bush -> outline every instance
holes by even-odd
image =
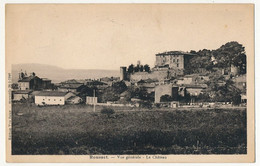
[[[166,94],[166,95],[161,96],[160,99],[161,102],[168,102],[173,101],[173,98],[169,95]]]
[[[105,115],[109,116],[115,113],[115,111],[111,108],[104,108],[101,110],[101,114],[107,114]]]
[[[140,106],[144,108],[152,108],[152,103],[148,101],[144,101],[140,103]]]

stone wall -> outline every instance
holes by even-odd
[[[172,85],[170,84],[166,84],[164,85],[159,85],[155,87],[155,103],[160,103],[160,100],[161,96],[166,95],[172,96]]]
[[[150,73],[144,72],[137,72],[133,74],[131,74],[130,79],[132,81],[137,82],[137,81],[150,79],[159,81],[164,79],[167,78],[167,71],[154,71]]]
[[[166,79],[167,79],[168,75],[171,79],[171,77],[175,77],[178,76],[183,75],[183,70],[175,69],[177,70],[173,69],[153,69],[153,71],[149,73],[145,72],[137,72],[133,74],[130,75],[130,81],[136,82],[142,80],[152,79],[153,80],[160,81]]]

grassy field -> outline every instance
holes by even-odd
[[[74,105],[38,107],[34,105],[22,104],[12,104],[13,111],[12,118],[12,153],[17,155],[22,154],[246,154],[246,109],[207,109],[179,110],[161,109],[145,110],[134,108],[113,108],[116,112],[109,116],[100,112],[103,107],[98,107],[94,113],[92,107],[84,105]]]

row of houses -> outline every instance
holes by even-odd
[[[26,73],[20,72],[19,75],[18,85],[17,89],[13,89],[12,94],[12,99],[14,102],[27,100],[35,102],[35,104],[40,105],[63,105],[66,103],[71,104],[78,103],[82,102],[82,100],[78,95],[81,90],[84,86],[83,84],[76,82],[64,82],[59,85],[58,86],[53,84],[50,79],[37,77],[35,73],[31,73],[28,77]]]
[[[29,76],[21,72],[19,74],[18,87],[12,90],[12,99],[14,102],[23,101],[28,101],[33,102],[37,105],[53,105],[76,104],[81,103],[86,100],[85,96],[92,95],[92,90],[90,90],[94,87],[99,89],[96,90],[101,90],[109,86],[108,84],[100,80],[87,80],[79,81],[74,79],[65,81],[57,84],[51,84],[51,80],[43,78],[38,77],[34,73]],[[109,82],[113,82],[118,78],[104,79],[105,81]]]
[[[40,78],[34,74],[28,77],[26,76],[22,76],[18,82],[18,90],[13,91],[13,100],[16,101],[31,99],[38,105],[54,105],[75,104],[80,103],[86,101],[87,104],[90,103],[86,97],[87,96],[92,96],[93,88],[95,88],[96,92],[101,92],[108,87],[113,85],[114,82],[118,80],[118,78],[107,78],[96,80],[87,80],[83,81],[71,80],[65,81],[55,85],[54,89],[51,80]],[[205,75],[197,74],[190,75],[185,75],[172,79],[164,79],[160,80],[148,78],[149,79],[142,79],[138,81],[134,80],[124,80],[126,86],[135,86],[143,88],[150,94],[154,95],[154,105],[165,102],[161,100],[162,96],[170,96],[173,101],[170,105],[179,105],[175,103],[182,97],[185,98],[187,95],[193,97],[190,102],[193,103],[195,98],[204,92],[207,88],[206,82],[209,81],[209,76]],[[243,93],[240,98],[246,102],[246,75],[241,75],[233,78],[234,81],[237,87],[239,87]],[[142,102],[142,99],[138,98],[132,98],[130,102],[125,104]],[[120,100],[124,101],[123,99],[127,94],[123,92],[120,96]],[[90,93],[85,89],[87,88],[92,92]],[[120,102],[112,104],[121,104]],[[83,93],[85,95],[80,95]]]
[[[56,105],[73,104],[77,104],[82,102],[83,101],[76,93],[70,92],[52,91],[34,91],[29,90],[25,91],[14,91],[13,94],[13,100],[14,102],[21,101],[29,101],[33,102],[37,105]]]

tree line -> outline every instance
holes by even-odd
[[[142,65],[137,64],[136,66],[132,64],[128,66],[127,71],[130,75],[131,74],[135,72],[150,72],[151,70],[150,71],[150,66],[148,64]]]
[[[214,71],[214,68],[219,68],[223,69],[228,68],[232,65],[238,68],[240,74],[245,74],[246,72],[246,56],[245,47],[241,44],[235,41],[234,41],[226,43],[219,48],[215,50],[211,50],[205,49],[197,51],[192,50],[189,52],[198,55],[193,57],[192,57],[189,62],[186,69],[186,72],[190,74],[194,73],[198,73],[201,72],[201,68],[205,69],[206,71],[210,71],[210,72]]]

